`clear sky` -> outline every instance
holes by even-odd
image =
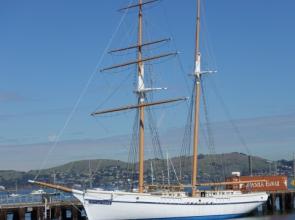
[[[132,59],[134,55],[115,56],[105,55],[101,63],[99,62],[123,15],[124,19],[110,46],[115,48],[134,43],[136,38],[136,14],[133,10],[126,16],[116,10],[128,4],[130,0],[107,0],[93,1],[62,0],[40,1],[35,0],[17,1],[1,0],[0,6],[0,169],[24,169],[37,168],[45,161],[44,165],[48,166],[72,160],[91,158],[112,158],[127,159],[121,155],[126,155],[134,114],[130,112],[112,117],[94,118],[89,115],[93,110],[134,103],[134,67],[122,72],[96,73],[90,78],[97,68]],[[215,84],[251,152],[270,159],[290,158],[295,148],[295,85],[294,63],[295,59],[295,2],[291,0],[238,0],[205,0],[202,9],[202,25],[201,44],[204,68],[219,70],[216,74],[206,77],[206,87],[210,116],[216,137],[216,152],[245,151],[235,136],[234,129],[230,128],[226,114],[219,99],[213,92]],[[152,54],[176,50],[180,52],[181,67],[176,57],[153,64],[154,71],[151,76],[157,87],[169,87],[167,91],[160,92],[155,98],[187,96],[191,80],[188,75],[192,72],[195,24],[195,0],[162,0],[158,3],[145,9],[144,26],[145,41],[166,37],[173,37],[172,43],[152,48]],[[165,148],[175,149],[180,145],[186,117],[187,106],[183,103],[167,108],[156,108],[155,113]],[[75,111],[72,110],[82,92],[83,96]],[[51,147],[61,132],[60,140],[55,147]],[[201,146],[201,152],[206,153],[206,148]],[[83,92],[89,82],[85,95]]]

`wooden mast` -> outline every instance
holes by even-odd
[[[138,72],[138,104],[143,104],[144,102],[145,97],[144,90],[144,69],[143,62],[141,62],[142,58],[142,0],[139,0],[138,24],[138,66],[137,64]],[[144,105],[139,108],[139,160],[139,170],[138,185],[138,189],[139,193],[142,193],[144,189]]]
[[[200,65],[200,51],[199,47],[200,35],[200,0],[197,0],[197,18],[196,22],[195,51],[195,70],[194,74],[196,79],[195,91],[194,122],[194,126],[193,147],[193,155],[192,176],[192,196],[196,195],[197,176],[198,168],[198,157],[197,159],[198,151],[198,147],[199,125],[199,120],[200,98],[200,79],[201,74]]]
[[[105,71],[127,66],[135,64],[137,65],[137,77],[138,79],[136,92],[138,97],[138,105],[127,106],[119,108],[107,110],[102,111],[93,113],[92,115],[95,115],[112,112],[137,108],[139,109],[139,146],[138,155],[139,159],[138,172],[139,172],[138,179],[138,192],[141,193],[144,191],[144,120],[145,116],[144,113],[145,107],[155,105],[168,103],[176,101],[184,100],[183,98],[179,99],[171,100],[166,100],[157,102],[149,103],[145,103],[146,92],[162,89],[164,88],[145,88],[144,79],[144,63],[150,61],[157,59],[163,58],[169,56],[175,55],[178,53],[169,53],[158,55],[151,57],[143,57],[142,48],[146,46],[153,44],[164,42],[170,39],[155,40],[157,41],[143,43],[143,6],[147,4],[154,3],[160,0],[150,0],[148,1],[138,0],[138,4],[130,5],[119,10],[120,11],[132,8],[138,7],[138,39],[137,45],[135,45],[120,49],[110,51],[111,53],[116,52],[137,48],[137,61],[130,61],[126,63],[116,65],[102,69],[101,71]]]

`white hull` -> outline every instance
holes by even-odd
[[[137,193],[114,192],[106,191],[88,190],[83,194],[74,194],[83,204],[89,220],[126,219],[160,219],[179,218],[194,219],[201,218],[205,219],[224,218],[236,217],[250,212],[266,201],[268,196],[266,193],[255,193],[243,194],[239,192],[227,191],[220,192],[213,194],[213,192],[208,192],[206,196],[202,197],[194,197],[194,198],[186,196],[182,193],[176,193],[168,195],[154,195],[146,193],[141,194]]]

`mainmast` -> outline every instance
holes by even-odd
[[[139,105],[144,103],[145,96],[144,87],[144,65],[142,61],[141,63],[142,57],[142,26],[142,0],[139,0],[138,22],[138,56],[137,54],[138,60],[138,65],[137,63],[138,73],[138,103]],[[144,106],[140,106],[142,107],[139,107],[139,169],[138,186],[138,190],[141,194],[142,193],[144,188]]]
[[[192,182],[191,180],[192,188],[192,196],[196,195],[197,176],[198,166],[198,157],[197,159],[198,151],[198,147],[199,125],[199,120],[200,98],[201,76],[201,68],[200,63],[201,65],[200,59],[201,59],[199,46],[200,36],[200,0],[197,0],[197,17],[196,21],[195,52],[195,62],[194,73],[196,85],[195,86],[195,96],[194,117],[194,125],[193,146],[193,155],[192,176]]]

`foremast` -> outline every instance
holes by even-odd
[[[138,86],[137,90],[138,98],[138,103],[139,105],[144,103],[145,99],[145,90],[144,81],[144,64],[145,63],[141,62],[142,58],[142,18],[143,15],[142,10],[142,0],[139,0],[138,21],[138,62],[137,66],[138,72]],[[138,186],[138,190],[141,194],[144,190],[144,106],[140,106],[142,107],[139,107],[139,173]]]
[[[196,82],[194,94],[195,92],[195,96],[194,117],[194,122],[193,143],[193,153],[192,174],[192,178],[191,182],[192,188],[192,196],[195,196],[196,194],[197,177],[198,171],[198,148],[199,126],[199,120],[200,102],[200,98],[201,76],[201,58],[199,45],[200,39],[200,0],[197,0],[197,14],[196,23],[195,44],[195,63],[194,70],[195,84]]]
[[[97,112],[96,112],[91,115],[96,115],[104,113],[119,111],[128,109],[132,109],[137,108],[139,112],[139,133],[138,137],[139,141],[138,160],[139,158],[138,167],[138,192],[143,194],[144,190],[144,143],[145,107],[179,101],[188,99],[184,98],[173,99],[155,102],[149,103],[145,102],[146,100],[146,93],[156,90],[160,90],[164,88],[146,88],[144,81],[144,63],[150,61],[161,58],[174,55],[178,53],[170,53],[162,54],[151,57],[143,58],[143,47],[168,41],[171,39],[166,39],[158,40],[150,42],[143,42],[143,6],[147,4],[154,3],[160,0],[147,0],[149,1],[138,0],[138,4],[130,5],[120,10],[124,10],[138,7],[138,34],[137,45],[131,46],[124,48],[114,50],[110,52],[119,52],[124,50],[137,49],[137,60],[105,68],[102,71],[110,70],[116,68],[137,64],[137,86],[136,90],[138,101],[137,105],[126,106],[120,108]]]

